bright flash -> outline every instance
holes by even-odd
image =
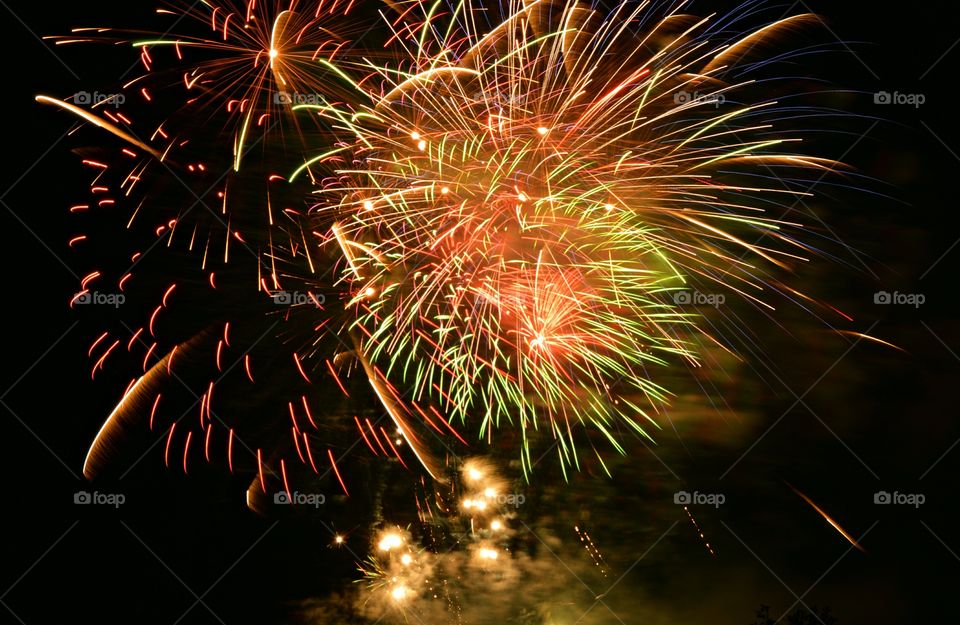
[[[484,490],[484,496],[488,498],[492,498],[496,496],[496,492],[494,488],[490,487],[489,487]]]
[[[495,521],[492,521],[490,526],[491,530],[497,531],[501,530],[503,526],[501,521],[497,520],[493,520]]]
[[[271,48],[269,51],[269,58],[274,59],[279,55],[279,51],[275,48]]]
[[[496,560],[498,557],[498,552],[492,549],[486,548],[482,548],[478,551],[480,559],[491,560]]]
[[[470,509],[485,510],[488,504],[484,501],[479,499],[466,499],[462,501],[463,508]]]
[[[411,564],[412,560],[413,560],[411,555],[409,554],[404,554],[401,558],[401,562],[403,565],[407,565]]]
[[[398,585],[392,589],[391,594],[392,598],[397,601],[401,601],[407,597],[409,593],[409,589],[403,585]]]
[[[399,534],[391,533],[384,536],[378,543],[378,548],[382,551],[389,551],[402,545],[403,541],[402,537]]]

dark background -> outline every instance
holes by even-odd
[[[669,510],[682,523],[675,543],[662,546],[659,566],[632,570],[632,583],[645,588],[649,575],[683,565],[685,587],[656,580],[665,622],[750,623],[756,606],[772,603],[776,617],[800,595],[806,604],[831,605],[841,624],[947,622],[960,576],[956,475],[960,462],[957,386],[960,381],[960,336],[955,311],[960,230],[956,185],[960,172],[954,79],[960,63],[960,8],[850,1],[797,3],[793,11],[815,10],[844,44],[828,55],[803,59],[803,71],[862,94],[840,102],[861,117],[846,136],[830,138],[826,155],[852,164],[876,182],[854,182],[871,192],[827,192],[835,201],[822,216],[861,257],[802,274],[799,280],[857,318],[849,328],[901,345],[904,354],[866,342],[833,344],[768,332],[766,345],[777,375],[762,372],[766,391],[751,405],[756,422],[722,445],[724,423],[704,437],[692,431],[683,478],[696,488],[698,476],[717,475],[750,450],[724,480],[723,490],[739,503],[720,516],[700,519],[719,556],[708,559],[680,509]],[[6,308],[3,379],[2,473],[7,487],[3,525],[0,619],[31,624],[77,621],[183,623],[284,623],[291,601],[322,594],[351,574],[352,556],[329,548],[331,523],[265,519],[246,510],[243,481],[192,479],[164,470],[157,454],[147,457],[125,481],[128,504],[119,511],[73,506],[73,492],[87,487],[79,476],[87,447],[122,390],[90,379],[86,350],[99,327],[66,307],[83,269],[73,266],[66,243],[76,232],[67,208],[85,181],[70,150],[69,120],[34,103],[36,93],[62,96],[111,84],[136,61],[135,53],[100,47],[57,49],[37,38],[82,25],[148,24],[154,7],[150,3],[94,2],[58,4],[7,0],[1,7],[6,80],[2,101],[4,167],[0,173]],[[787,481],[812,497],[869,550],[845,554],[849,545],[788,489]],[[872,505],[873,491],[924,493],[927,502],[920,509]],[[927,303],[919,309],[872,304],[877,290],[924,293]],[[873,91],[925,94],[923,107],[873,106]],[[619,516],[641,518],[651,506],[647,488],[627,481],[618,485],[636,496]],[[605,545],[632,553],[650,546],[626,541],[612,520]],[[657,459],[640,451],[632,462],[656,464]],[[692,11],[704,14],[710,6],[696,3]],[[660,456],[677,451],[667,442]]]

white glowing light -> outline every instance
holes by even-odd
[[[402,545],[403,541],[402,537],[398,534],[394,533],[389,533],[382,537],[378,544],[378,548],[382,551],[389,551]]]
[[[496,560],[498,557],[498,552],[492,549],[486,548],[481,548],[479,551],[479,558],[487,560]]]

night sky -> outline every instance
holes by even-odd
[[[559,606],[551,622],[752,625],[758,608],[768,604],[772,620],[798,608],[828,607],[839,625],[952,622],[960,564],[956,475],[960,467],[960,423],[955,393],[960,383],[960,326],[956,312],[960,230],[956,183],[960,175],[960,146],[953,81],[960,66],[960,8],[899,4],[895,9],[855,0],[840,3],[812,1],[782,4],[782,13],[812,11],[820,14],[829,51],[789,60],[783,74],[822,78],[830,106],[850,116],[821,124],[833,131],[816,140],[818,154],[850,164],[856,173],[816,189],[809,207],[843,243],[797,272],[795,284],[855,318],[842,328],[871,335],[901,348],[838,334],[798,307],[766,315],[748,308],[740,311],[760,357],[732,364],[726,376],[702,381],[712,392],[680,386],[670,424],[656,434],[656,444],[631,440],[628,456],[614,462],[612,480],[590,472],[564,481],[557,468],[544,466],[523,489],[529,502],[518,514],[529,559],[516,582],[488,598],[480,586],[464,591],[475,622],[505,622],[490,605],[543,597]],[[250,512],[243,497],[250,478],[200,469],[190,476],[164,469],[160,448],[135,450],[124,477],[91,486],[81,477],[85,452],[127,383],[123,373],[91,379],[87,348],[100,331],[97,315],[67,307],[86,268],[66,245],[78,228],[68,209],[88,182],[72,150],[84,142],[66,134],[74,120],[33,101],[38,92],[62,98],[78,91],[106,91],[138,61],[134,51],[106,46],[53,47],[40,39],[79,26],[150,24],[154,4],[98,1],[61,4],[8,0],[1,5],[7,78],[2,100],[5,160],[0,179],[6,276],[2,470],[7,485],[0,573],[0,620],[17,623],[367,623],[348,614],[357,556],[364,557],[370,510],[358,503],[347,516],[331,511],[275,518]],[[377,473],[384,490],[383,513],[413,519],[412,474],[394,465]],[[677,491],[724,494],[723,506],[690,506],[713,555],[674,496]],[[74,505],[75,492],[98,490],[126,495],[121,507]],[[610,570],[598,575],[572,527],[587,526]],[[924,95],[923,105],[874,103],[876,92]],[[920,306],[877,303],[877,292],[924,295]],[[859,552],[795,491],[802,492],[863,546]],[[874,503],[880,492],[923,496],[921,505]],[[695,2],[691,13],[733,8],[721,2]],[[355,537],[345,549],[330,548],[336,531]],[[94,260],[109,263],[114,251],[97,248]]]

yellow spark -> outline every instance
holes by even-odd
[[[496,560],[498,557],[498,551],[488,548],[482,548],[478,551],[480,559],[491,560]]]
[[[403,539],[398,533],[389,533],[382,537],[378,544],[378,548],[382,551],[389,551],[392,549],[400,547],[403,543]]]

